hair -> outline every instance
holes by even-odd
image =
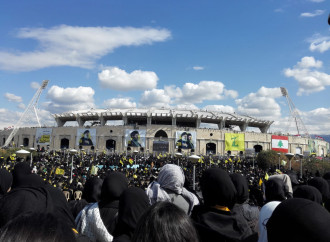
[[[76,239],[73,230],[66,224],[59,221],[53,214],[45,213],[26,213],[17,217],[6,224],[1,230],[0,241],[13,242],[17,241],[24,242],[34,241],[35,242],[72,242],[76,241]]]
[[[140,219],[134,233],[132,240],[134,242],[195,242],[199,241],[198,238],[197,233],[189,216],[181,209],[175,205],[169,202],[158,202],[149,208]]]
[[[134,134],[138,134],[139,136],[139,132],[135,130],[136,131],[131,132],[130,136],[133,137],[136,135]]]

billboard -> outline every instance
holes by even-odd
[[[225,133],[225,150],[230,151],[244,151],[245,149],[245,137],[244,133]]]
[[[308,142],[308,148],[311,154],[312,153],[317,153],[318,149],[318,144],[317,140],[309,139]]]
[[[285,136],[272,135],[272,150],[278,151],[286,153],[288,153],[288,138],[289,137]]]
[[[160,152],[169,152],[169,142],[167,141],[153,141],[153,151]]]
[[[37,128],[36,133],[36,144],[39,145],[50,145],[51,141],[52,128]]]
[[[77,129],[77,135],[76,146],[95,146],[96,144],[96,129]]]
[[[146,134],[146,130],[138,130],[126,129],[125,132],[125,146],[128,147],[145,147]]]
[[[176,148],[179,149],[195,149],[196,145],[196,132],[194,131],[191,132],[187,131],[177,131],[176,134],[176,139],[175,144],[176,142]]]

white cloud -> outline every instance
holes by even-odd
[[[47,97],[50,101],[43,104],[45,109],[53,113],[59,113],[67,111],[81,110],[94,108],[95,106],[93,97],[95,92],[91,87],[82,87],[82,86],[75,88],[63,88],[55,85],[48,90]]]
[[[204,67],[200,66],[194,66],[193,69],[197,71],[202,70],[204,70]]]
[[[275,99],[281,97],[281,93],[280,88],[270,88],[262,87],[255,93],[251,93],[241,99],[235,100],[237,107],[237,112],[242,114],[246,114],[251,116],[268,120],[276,120],[280,118],[281,114],[281,106],[277,103]]]
[[[314,17],[319,16],[324,14],[325,10],[315,10],[315,11],[311,13],[307,12],[303,13],[300,14],[301,17]]]
[[[5,93],[5,95],[4,95],[7,100],[11,102],[22,102],[22,97],[14,95],[14,94],[9,93]]]
[[[119,27],[84,27],[61,25],[49,29],[43,28],[23,28],[18,31],[17,37],[24,39],[33,39],[39,42],[39,48],[33,51],[27,52],[22,52],[18,50],[13,52],[0,51],[0,70],[26,71],[37,70],[43,68],[55,66],[69,66],[85,68],[92,68],[97,60],[106,55],[112,52],[117,48],[124,46],[137,46],[147,44],[151,44],[155,42],[165,41],[171,37],[171,32],[165,29],[147,28]]]
[[[136,103],[131,101],[130,98],[113,98],[104,101],[104,106],[106,106],[106,108],[136,108]]]
[[[31,82],[31,85],[30,83],[31,88],[35,89],[39,89],[40,88],[40,84],[37,82]]]
[[[304,120],[304,123],[310,135],[311,134],[330,134],[330,107],[328,108],[318,108],[307,112],[303,112],[301,115]]]
[[[179,104],[178,106],[177,104],[175,108],[183,110],[197,110],[199,109],[196,105],[192,104]]]
[[[228,98],[236,98],[238,95],[237,91],[233,90],[227,90],[222,82],[210,81],[202,81],[197,84],[191,83],[185,83],[182,88],[177,87],[172,85],[173,86],[165,86],[165,90],[167,95],[168,95],[172,98],[174,98],[176,103],[188,104],[193,103],[201,103],[206,100],[222,100]]]
[[[171,99],[165,92],[163,89],[151,89],[153,90],[144,91],[140,100],[140,102],[142,106],[153,107],[161,108],[163,107],[167,108],[170,107]]]
[[[18,112],[2,108],[1,107],[0,112],[0,129],[6,128],[8,127],[15,126],[18,121],[21,117],[23,113],[24,112]],[[51,126],[54,125],[54,120],[50,113],[51,112],[49,112],[45,110],[37,110],[39,119],[41,125]],[[23,126],[21,127],[37,127],[38,125],[36,117],[34,112],[30,112],[32,113],[28,113],[26,117],[23,121],[21,125]]]
[[[17,107],[20,109],[25,110],[26,106],[24,103],[19,103]]]
[[[322,53],[329,50],[330,48],[330,36],[323,36],[317,35],[315,36],[309,40],[310,44],[310,48],[309,46],[310,51],[317,51],[321,53]]]
[[[124,70],[117,67],[108,67],[99,73],[98,72],[98,77],[102,86],[106,88],[110,88],[110,89],[126,91],[131,90],[141,90],[152,89],[157,86],[158,77],[155,72],[150,71],[146,71],[136,70],[130,73],[128,73]]]
[[[303,57],[301,61],[296,64],[292,69],[288,68],[284,70],[284,74],[288,77],[292,77],[297,80],[299,84],[299,88],[297,94],[297,95],[308,94],[321,91],[325,89],[325,87],[330,85],[330,76],[326,73],[315,70],[322,67],[322,61],[317,61],[312,57]]]
[[[208,105],[203,108],[204,109],[208,111],[214,111],[228,113],[233,113],[235,112],[235,108],[232,107],[227,105],[223,106],[225,105]]]

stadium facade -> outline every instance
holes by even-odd
[[[326,156],[329,152],[329,143],[323,140],[279,134],[271,134],[267,132],[273,122],[234,113],[217,112],[204,110],[149,109],[114,109],[100,110],[93,109],[86,111],[77,111],[53,115],[58,127],[45,127],[41,128],[31,127],[20,128],[13,139],[11,145],[57,150],[62,149],[83,149],[88,150],[114,152],[137,151],[142,152],[168,152],[174,154],[178,152],[188,153],[225,155],[229,153],[233,155],[252,153],[273,149],[295,154],[306,154],[314,153],[318,156]],[[11,130],[0,131],[0,142],[2,146],[10,134]],[[246,132],[249,127],[260,130],[260,132]],[[73,126],[66,126],[68,121],[70,125],[74,122]]]

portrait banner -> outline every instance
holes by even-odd
[[[176,134],[176,142],[175,142],[177,150],[178,149],[195,149],[196,145],[196,132],[194,131],[177,131]]]
[[[308,142],[308,146],[310,153],[317,153],[318,149],[318,144],[317,140],[309,139]]]
[[[243,133],[225,133],[225,150],[230,151],[244,151],[245,149],[245,137]]]
[[[77,129],[77,135],[76,146],[96,146],[96,129]]]
[[[52,128],[37,128],[36,133],[36,144],[39,145],[50,145],[51,141]]]
[[[138,130],[126,129],[125,132],[125,146],[128,147],[145,147],[146,135],[146,130]]]

